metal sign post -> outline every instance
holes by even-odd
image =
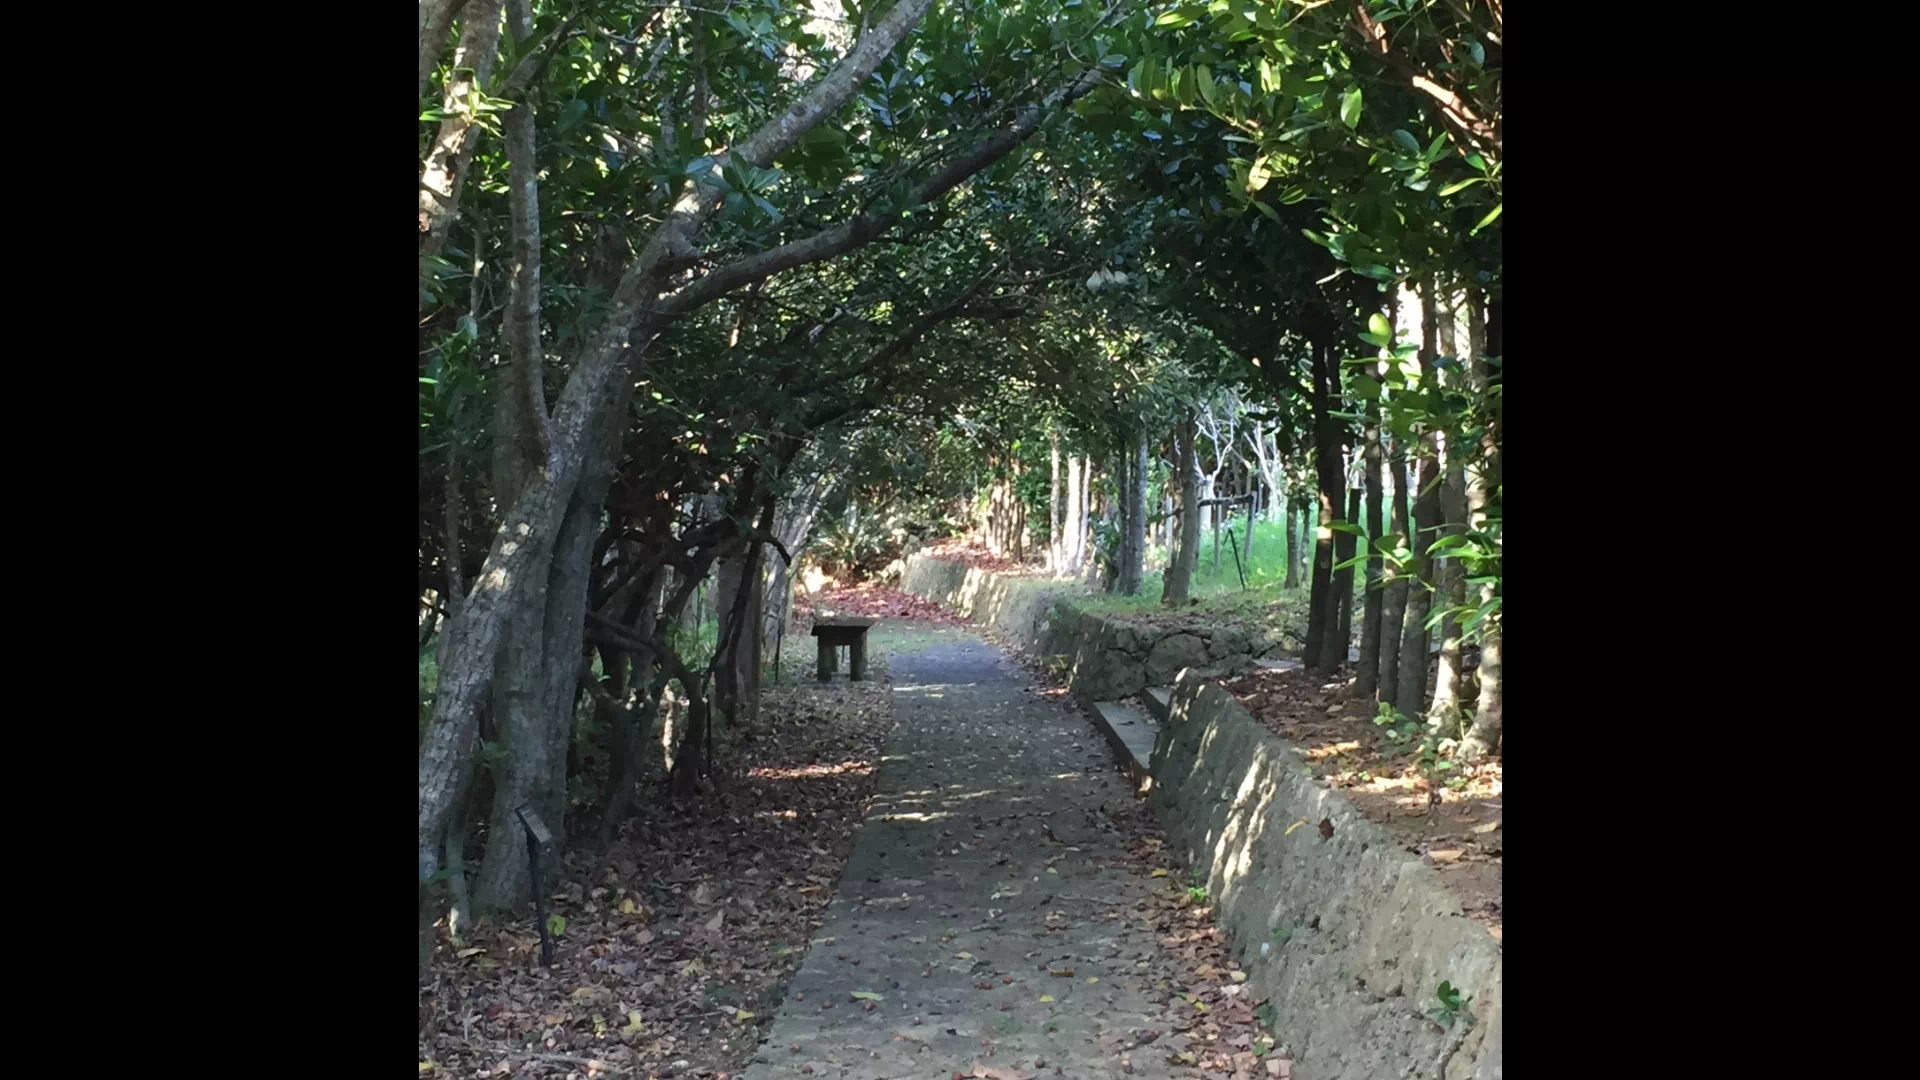
[[[540,856],[540,849],[551,842],[553,836],[535,810],[525,806],[516,809],[515,814],[527,834],[532,894],[541,942],[541,966],[551,967],[553,963],[553,942],[548,928]]]

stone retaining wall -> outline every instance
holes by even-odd
[[[1068,656],[1070,690],[1084,701],[1111,701],[1141,692],[1145,687],[1170,685],[1181,670],[1191,668],[1202,675],[1219,677],[1247,670],[1255,656],[1274,650],[1277,640],[1256,640],[1234,627],[1171,628],[1144,626],[1082,611],[1072,602],[1085,592],[1072,580],[1003,575],[915,553],[908,559],[901,583],[904,590],[945,605],[972,621],[993,627],[1029,653]]]
[[[1201,874],[1242,957],[1252,1000],[1273,1003],[1276,1035],[1292,1056],[1294,1080],[1370,1080],[1377,1077],[1420,1077],[1432,1080],[1502,1080],[1502,946],[1464,912],[1434,874],[1337,793],[1320,785],[1286,742],[1259,723],[1222,687],[1188,671],[1176,682],[1170,721],[1161,732],[1152,757],[1152,799],[1175,846]],[[1469,997],[1474,1022],[1456,1021],[1448,1031],[1426,1015],[1443,980]],[[1332,823],[1332,836],[1323,836],[1322,819]]]

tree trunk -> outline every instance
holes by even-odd
[[[423,98],[426,94],[431,75],[446,45],[453,21],[467,0],[419,0],[419,77],[417,98]]]
[[[1414,556],[1402,640],[1395,705],[1409,718],[1422,715],[1429,662],[1428,637],[1425,625],[1432,604],[1434,575],[1433,560],[1424,553],[1433,544],[1440,517],[1440,481],[1437,432],[1429,429],[1422,438],[1410,548]],[[1422,379],[1437,377],[1435,299],[1436,290],[1430,279],[1421,283],[1421,337],[1420,366]]]
[[[1261,494],[1259,482],[1251,472],[1247,479],[1247,513],[1244,524],[1243,551],[1243,564],[1251,574],[1253,552],[1253,542],[1255,523],[1258,519],[1258,510],[1261,503]]]
[[[1058,433],[1054,432],[1050,434],[1050,478],[1048,536],[1049,542],[1048,569],[1056,575],[1063,568],[1063,491],[1062,487],[1060,441]]]
[[[1286,499],[1282,514],[1285,549],[1285,579],[1282,588],[1291,589],[1299,587],[1299,554],[1304,544],[1304,523],[1297,499]]]
[[[1471,357],[1466,369],[1473,397],[1487,415],[1481,430],[1478,467],[1468,472],[1467,496],[1470,526],[1478,531],[1486,528],[1498,481],[1500,460],[1496,410],[1488,393],[1490,378],[1486,357],[1502,355],[1497,325],[1482,330],[1478,291],[1469,289],[1467,300]],[[1499,611],[1485,619],[1478,670],[1479,692],[1475,719],[1458,752],[1468,762],[1478,761],[1500,745],[1503,729],[1503,625]],[[1480,599],[1483,604],[1496,598],[1496,585],[1490,582],[1482,586]]]
[[[1315,555],[1310,591],[1305,663],[1311,669],[1331,673],[1345,660],[1344,644],[1337,652],[1329,645],[1337,634],[1337,616],[1334,606],[1333,567],[1335,560],[1333,523],[1338,519],[1344,501],[1340,437],[1337,418],[1332,415],[1337,391],[1331,346],[1316,342],[1312,348],[1312,380],[1315,456],[1318,484],[1319,523],[1315,531]]]
[[[1334,585],[1337,628],[1335,651],[1339,663],[1346,664],[1352,652],[1351,618],[1353,606],[1354,568],[1349,566],[1336,571]],[[1335,554],[1337,562],[1345,562],[1353,557],[1357,548],[1357,537],[1350,533],[1342,532],[1335,537]],[[1362,495],[1360,489],[1349,489],[1347,493],[1348,500],[1343,519],[1347,524],[1359,521]]]
[[[1138,595],[1143,581],[1146,540],[1146,485],[1147,445],[1144,433],[1137,433],[1131,438],[1126,464],[1125,482],[1126,486],[1122,520],[1124,531],[1121,548],[1120,591],[1127,596]]]
[[[457,215],[463,183],[477,143],[475,128],[476,115],[470,105],[470,96],[476,89],[487,88],[498,54],[504,0],[469,0],[465,7],[461,36],[440,105],[445,114],[422,167],[418,197],[421,254],[437,255],[445,245],[449,228]],[[426,77],[423,70],[422,94]]]
[[[1400,646],[1410,586],[1403,567],[1383,566],[1383,593],[1378,692],[1380,702],[1397,706],[1399,689],[1398,675],[1401,652]],[[1392,491],[1390,533],[1398,542],[1405,542],[1410,532],[1410,506],[1408,494],[1408,463],[1403,445],[1397,438],[1392,445],[1389,457]]]
[[[1162,603],[1168,606],[1184,607],[1189,601],[1192,578],[1197,562],[1200,533],[1199,495],[1200,479],[1197,462],[1197,418],[1190,408],[1185,418],[1178,437],[1178,465],[1176,470],[1181,482],[1180,526],[1178,540],[1179,550],[1163,577]]]
[[[1364,700],[1372,700],[1379,687],[1384,596],[1382,589],[1383,559],[1378,548],[1383,533],[1382,480],[1382,456],[1378,397],[1368,402],[1365,410],[1364,483],[1366,502],[1366,531],[1369,542],[1369,552],[1365,567],[1364,615],[1354,696]]]

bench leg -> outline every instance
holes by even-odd
[[[837,647],[828,643],[827,639],[821,638],[819,642],[819,649],[817,665],[817,672],[818,680],[822,682],[830,682],[837,666]]]
[[[854,639],[850,644],[850,681],[863,681],[866,676],[866,636],[862,634]]]

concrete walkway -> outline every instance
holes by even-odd
[[[1170,1031],[1170,1017],[1150,1001],[1146,962],[1157,948],[1150,928],[1131,909],[1147,890],[1147,879],[1117,863],[1127,841],[1102,810],[1133,798],[1104,741],[1084,717],[1032,692],[1024,675],[994,647],[962,631],[894,622],[875,629],[876,646],[889,649],[897,722],[879,772],[873,806],[855,841],[835,898],[744,1080],[938,1078],[983,1073],[993,1079],[1169,1076],[1163,1047],[1135,1045],[1141,1033]]]

